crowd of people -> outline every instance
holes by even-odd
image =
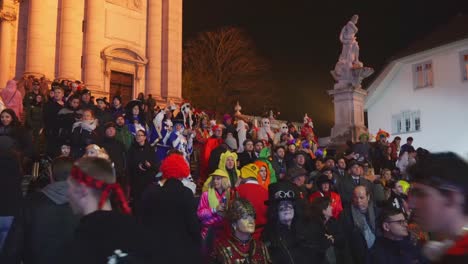
[[[371,135],[363,133],[357,142],[348,142],[345,149],[330,150],[319,146],[310,118],[306,117],[301,128],[285,123],[274,129],[268,116],[262,119],[261,127],[238,112],[223,114],[220,123],[209,112],[193,109],[187,101],[178,106],[172,103],[161,109],[150,95],[141,94],[134,100],[125,102],[116,94],[109,103],[106,98],[93,98],[90,91],[80,81],[56,80],[49,87],[45,81],[29,78],[22,91],[12,79],[1,92],[0,140],[0,263],[279,263],[468,263],[468,163],[452,153],[432,153],[422,148],[415,149],[410,136],[402,146],[400,136],[392,138],[384,129],[377,132],[375,142],[370,142]]]

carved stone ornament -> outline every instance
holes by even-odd
[[[128,9],[140,11],[142,8],[142,1],[140,0],[105,0],[109,3],[111,3]]]
[[[0,12],[0,21],[15,21],[17,18],[16,13],[14,11],[10,11],[2,10]]]

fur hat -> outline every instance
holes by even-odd
[[[160,167],[160,171],[162,172],[162,177],[166,179],[176,179],[185,178],[189,176],[190,174],[190,169],[187,162],[182,155],[176,154],[172,154],[170,155],[164,159]]]

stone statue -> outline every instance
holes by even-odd
[[[344,62],[349,65],[356,67],[362,67],[363,65],[359,60],[359,48],[358,43],[355,36],[358,31],[358,29],[356,25],[358,21],[358,15],[354,15],[351,19],[342,29],[340,35],[340,40],[343,45],[341,54],[339,60]]]
[[[360,88],[362,80],[371,75],[374,71],[372,68],[364,67],[363,63],[359,60],[359,46],[356,37],[358,30],[356,25],[358,21],[358,15],[353,15],[349,22],[341,30],[339,38],[342,44],[342,51],[334,70],[330,72],[337,83],[334,88],[345,88],[351,86],[355,88]]]

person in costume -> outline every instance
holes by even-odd
[[[232,188],[236,188],[239,184],[239,180],[240,172],[237,168],[237,153],[228,150],[223,153],[222,153],[220,157],[220,161],[218,165],[218,169],[220,169],[226,171],[229,176],[230,183]]]
[[[202,224],[202,228],[201,232],[203,243],[203,250],[206,256],[211,252],[213,244],[215,238],[220,236],[223,228],[223,219],[228,208],[228,205],[231,197],[230,192],[230,183],[229,176],[225,170],[218,169],[211,174],[205,183],[203,188],[203,192],[201,196],[197,211],[197,214]]]
[[[271,173],[270,171],[267,163],[261,160],[257,160],[253,163],[259,168],[259,171],[257,175],[257,181],[260,186],[266,190],[268,190],[268,186],[270,185],[270,177]]]
[[[222,134],[222,127],[219,125],[214,125],[212,128],[213,135],[208,139],[207,140],[202,151],[202,153],[200,161],[200,176],[199,181],[202,185],[207,178],[209,169],[209,162],[210,156],[212,151],[223,143]]]
[[[172,120],[174,124],[174,128],[169,137],[167,143],[171,148],[181,152],[190,165],[190,157],[193,151],[193,141],[194,135],[190,130],[184,131],[184,124],[183,120],[177,119]]]
[[[243,198],[247,200],[252,204],[255,209],[256,213],[255,226],[256,227],[253,236],[255,239],[259,239],[262,233],[267,222],[266,214],[267,208],[264,203],[268,198],[268,191],[260,185],[257,180],[258,175],[260,170],[258,166],[252,163],[246,165],[241,168],[241,181],[240,185],[236,188],[236,192],[239,198]]]
[[[125,117],[127,126],[128,126],[128,130],[135,136],[137,131],[140,130],[147,131],[144,115],[142,102],[139,100],[131,100],[126,106],[126,113]]]
[[[271,263],[268,251],[265,245],[260,241],[253,238],[252,235],[255,230],[255,219],[256,217],[255,210],[249,201],[240,198],[233,201],[227,213],[227,217],[232,227],[232,235],[218,241],[213,252],[211,263],[222,264],[236,264],[238,263],[265,264]]]
[[[156,156],[158,161],[161,161],[165,159],[169,150],[173,148],[167,143],[171,134],[173,129],[172,114],[171,109],[167,108],[158,112],[153,120],[152,124],[150,124],[150,141],[149,141],[152,146],[156,146]]]
[[[269,190],[269,199],[264,203],[268,206],[267,213],[267,223],[262,238],[268,248],[271,255],[272,263],[282,264],[305,263],[310,263],[315,260],[316,253],[313,244],[312,238],[307,238],[307,227],[302,215],[302,207],[297,204],[297,194],[292,183],[285,181],[281,181],[270,186]]]
[[[450,152],[444,153],[432,153],[409,168],[408,172],[413,180],[409,195],[409,205],[412,212],[412,219],[426,231],[431,232],[436,237],[442,238],[444,240],[427,242],[422,253],[434,263],[468,263],[468,177],[468,163],[463,159],[455,154]]]
[[[323,174],[316,179],[316,185],[318,189],[319,190],[313,193],[309,196],[309,201],[312,202],[317,198],[320,197],[329,197],[330,199],[331,204],[332,208],[332,216],[336,219],[338,219],[340,214],[343,210],[343,208],[340,195],[337,193],[332,191],[331,188],[333,184],[333,182],[327,175]]]
[[[376,140],[377,140],[373,145],[372,153],[371,158],[372,164],[374,168],[374,171],[380,172],[382,168],[385,163],[385,158],[387,155],[387,150],[388,144],[387,139],[389,138],[390,134],[387,132],[381,129],[380,128],[376,135]]]
[[[17,117],[21,120],[23,112],[23,97],[21,93],[17,88],[17,82],[14,80],[9,80],[6,85],[6,87],[1,90],[0,95],[6,108],[9,108],[16,112]]]

